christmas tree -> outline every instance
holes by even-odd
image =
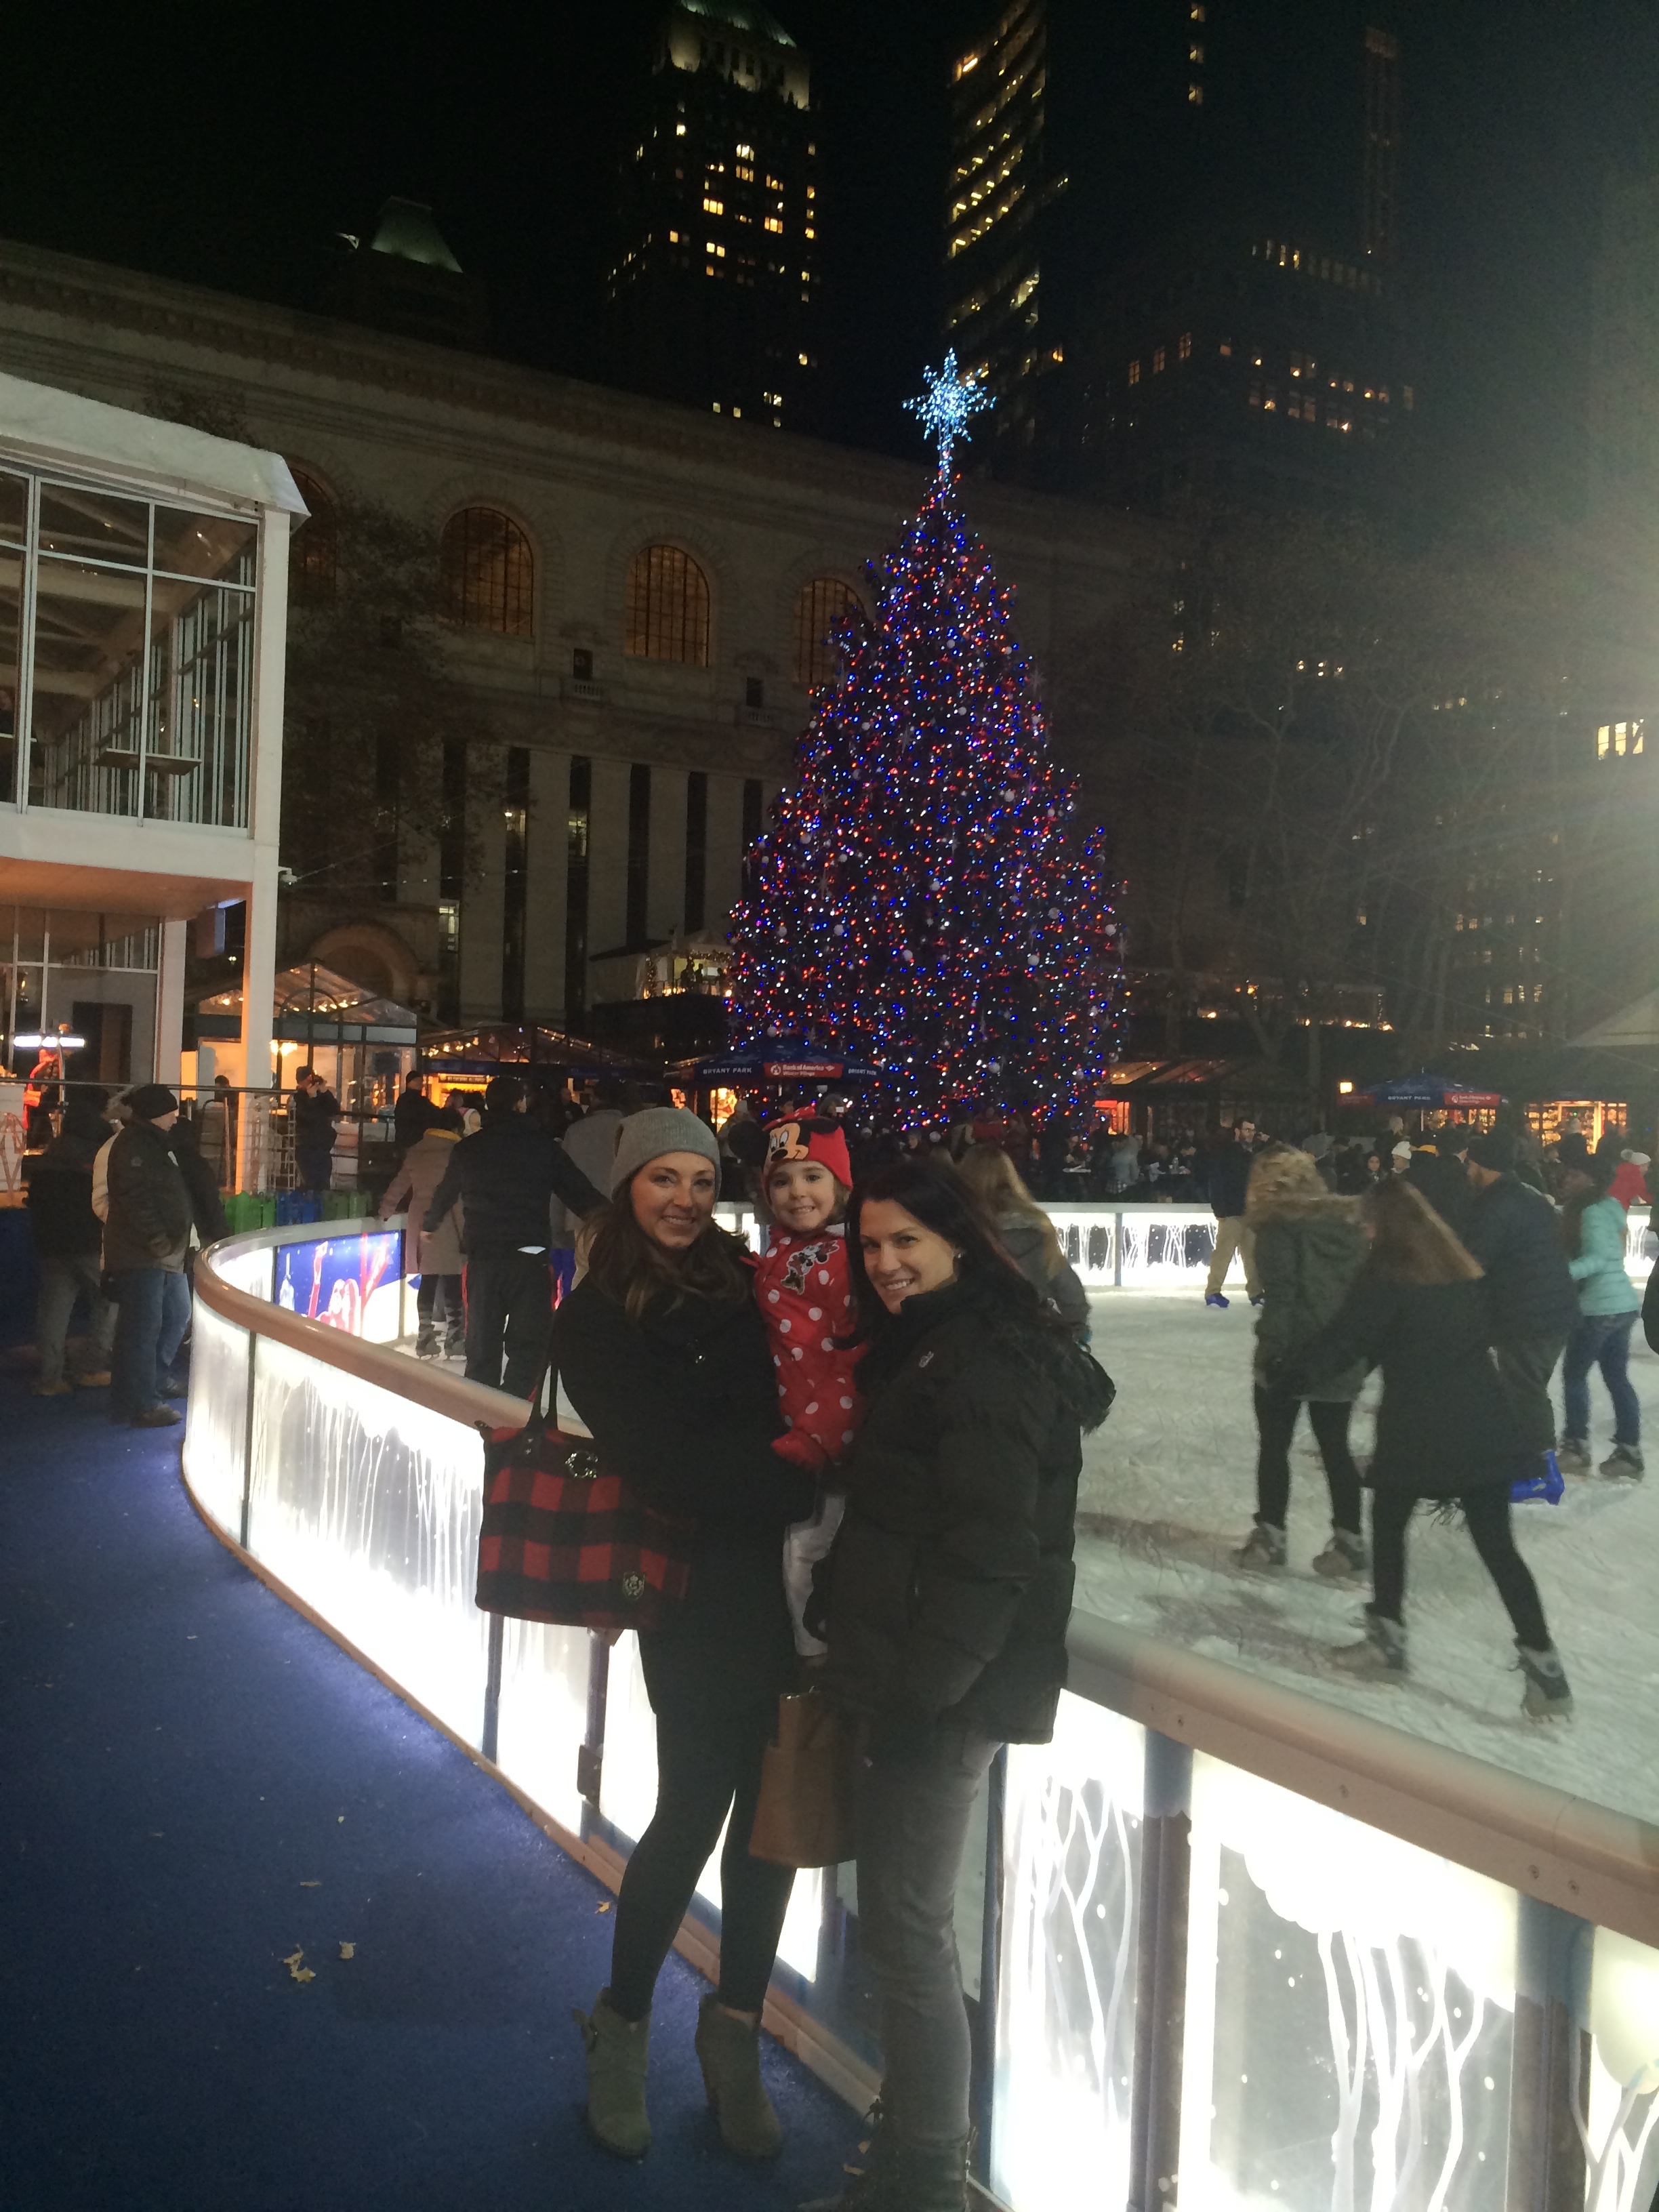
[[[872,574],[874,617],[844,627],[838,680],[821,693],[797,755],[797,776],[749,857],[749,893],[732,916],[733,1009],[739,1038],[782,1033],[858,1044],[881,1067],[887,1103],[907,1121],[936,1118],[968,1100],[1063,1112],[1091,1102],[1110,1050],[1117,964],[1100,835],[1078,836],[1071,781],[1050,757],[1031,665],[1012,633],[1010,599],[960,512],[951,451],[983,393],[957,376],[953,354],[914,407],[939,445],[939,465],[926,498],[896,548]]]

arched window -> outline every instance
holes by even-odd
[[[839,649],[829,635],[861,606],[856,594],[838,578],[826,576],[812,579],[801,588],[796,601],[794,634],[794,672],[796,683],[803,689],[814,690],[833,681],[838,667]]]
[[[628,654],[673,660],[697,666],[708,665],[710,620],[708,581],[700,566],[679,547],[659,544],[641,548],[630,562],[627,585],[625,647]]]
[[[441,580],[445,617],[459,627],[511,636],[530,636],[532,631],[533,557],[526,534],[509,517],[492,508],[470,506],[453,515],[445,526],[441,543]]]
[[[299,602],[326,601],[334,596],[337,584],[338,542],[337,510],[332,497],[313,477],[295,467],[291,471],[297,489],[309,512],[307,518],[295,520],[289,540],[289,587],[291,598]]]

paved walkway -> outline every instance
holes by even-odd
[[[653,2048],[652,2156],[633,2167],[596,2150],[583,2129],[581,2053],[568,2008],[591,1999],[607,1970],[610,1893],[574,1864],[467,1759],[237,1565],[195,1516],[178,1477],[178,1433],[111,1429],[98,1392],[37,1401],[11,1370],[0,1376],[0,2204],[15,2212],[772,2212],[836,2179],[858,2130],[848,2109],[768,2041],[765,2064],[790,2140],[775,2166],[748,2167],[725,2154],[706,2111],[690,2045],[701,1979],[672,1957],[659,1990]]]

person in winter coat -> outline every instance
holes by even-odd
[[[118,1308],[101,1293],[102,1225],[91,1209],[92,1170],[94,1157],[109,1133],[100,1113],[107,1093],[76,1090],[64,1111],[61,1133],[34,1165],[27,1195],[38,1273],[36,1340],[40,1364],[33,1393],[43,1397],[67,1395],[74,1387],[107,1386]],[[70,1378],[65,1374],[65,1338],[76,1298],[82,1294],[88,1299],[88,1323],[82,1369]]]
[[[398,1167],[428,1127],[432,1111],[424,1092],[425,1078],[412,1071],[407,1077],[393,1108],[394,1150]]]
[[[297,1075],[292,1105],[295,1159],[301,1188],[307,1190],[325,1190],[330,1187],[335,1127],[341,1113],[337,1099],[313,1069],[305,1068]]]
[[[447,1109],[423,1107],[425,1127],[412,1142],[399,1170],[384,1194],[378,1212],[382,1219],[402,1208],[416,1230],[418,1272],[416,1356],[422,1358],[456,1358],[464,1351],[465,1325],[460,1203],[452,1206],[434,1231],[421,1227],[462,1137],[461,1116]],[[441,1324],[444,1333],[441,1347],[438,1330]]]
[[[1382,1394],[1371,1467],[1373,1587],[1364,1641],[1335,1655],[1349,1671],[1388,1675],[1407,1666],[1404,1613],[1406,1532],[1419,1499],[1457,1500],[1474,1544],[1510,1615],[1524,1680],[1523,1710],[1534,1718],[1567,1717],[1572,1704],[1565,1669],[1550,1638],[1536,1584],[1513,1543],[1510,1486],[1534,1472],[1534,1458],[1511,1393],[1504,1386],[1489,1353],[1490,1322],[1478,1264],[1407,1178],[1395,1178],[1369,1201],[1373,1246],[1338,1315],[1279,1374],[1282,1388],[1310,1389],[1360,1364],[1382,1368]]]
[[[1437,1133],[1433,1146],[1423,1146],[1413,1152],[1407,1172],[1409,1179],[1456,1236],[1463,1234],[1473,1196],[1465,1167],[1471,1133],[1462,1124],[1449,1124]]]
[[[1578,1316],[1578,1302],[1558,1235],[1556,1217],[1549,1201],[1515,1178],[1513,1139],[1494,1129],[1474,1139],[1469,1148],[1466,1173],[1474,1194],[1467,1213],[1462,1238],[1486,1279],[1492,1340],[1501,1378],[1515,1407],[1527,1449],[1536,1455],[1552,1451],[1555,1438],[1554,1413],[1548,1387],[1554,1365]]]
[[[653,1990],[703,1868],[730,1814],[722,1863],[720,1984],[701,2006],[696,2045],[725,2142],[741,2155],[770,2155],[782,2135],[760,2081],[757,2030],[794,1876],[749,1854],[763,1754],[794,1660],[780,1564],[784,1527],[811,1509],[813,1478],[774,1449],[781,1432],[774,1370],[744,1248],[712,1219],[722,1162],[708,1125],[684,1109],[651,1109],[626,1119],[612,1163],[610,1200],[586,1234],[587,1273],[559,1309],[554,1339],[565,1389],[605,1460],[642,1501],[690,1522],[690,1593],[675,1619],[638,1637],[646,1689],[657,1721],[658,1798],[653,1818],[629,1861],[614,1917],[611,1981],[580,2022],[587,2050],[589,2124],[600,2143],[623,2156],[642,2156],[651,2141],[645,2094]]]
[[[459,1199],[462,1204],[467,1378],[526,1396],[547,1344],[552,1300],[549,1260],[552,1204],[556,1197],[585,1218],[601,1205],[601,1196],[548,1132],[529,1117],[526,1086],[515,1077],[497,1076],[486,1086],[484,1126],[457,1144],[420,1224],[426,1233],[438,1233]]]
[[[1607,1194],[1627,1211],[1631,1206],[1650,1203],[1646,1172],[1650,1164],[1650,1155],[1627,1149],[1619,1153],[1618,1163]]]
[[[998,1148],[975,1146],[969,1151],[957,1169],[994,1226],[1000,1243],[1041,1297],[1053,1305],[1079,1343],[1089,1342],[1091,1319],[1086,1291],[1062,1251],[1054,1224],[1024,1187],[1011,1159]]]
[[[1256,1150],[1256,1132],[1254,1121],[1243,1118],[1209,1156],[1207,1185],[1211,1206],[1217,1220],[1216,1245],[1206,1281],[1206,1306],[1225,1309],[1230,1303],[1222,1290],[1233,1253],[1240,1254],[1245,1273],[1247,1294],[1253,1305],[1261,1304],[1261,1288],[1255,1265],[1254,1237],[1244,1216],[1250,1164]]]
[[[1597,1471],[1607,1478],[1643,1475],[1640,1405],[1627,1374],[1629,1341],[1640,1303],[1626,1267],[1626,1211],[1610,1194],[1614,1162],[1597,1156],[1585,1170],[1571,1172],[1560,1226],[1571,1273],[1577,1289],[1581,1314],[1567,1340],[1563,1359],[1564,1425],[1557,1456],[1564,1472],[1587,1475],[1590,1465],[1589,1371],[1598,1365],[1613,1405],[1615,1421],[1613,1449]]]
[[[808,1659],[821,1657],[824,1646],[804,1625],[817,1565],[828,1553],[840,1524],[844,1504],[835,1469],[853,1442],[864,1410],[855,1376],[860,1354],[847,1340],[853,1316],[845,1223],[853,1175],[845,1136],[837,1122],[804,1114],[769,1126],[761,1178],[762,1202],[773,1221],[766,1248],[756,1272],[755,1292],[777,1380],[779,1407],[787,1432],[776,1449],[823,1483],[811,1516],[787,1531],[782,1568],[799,1653]]]
[[[957,1881],[975,1793],[1001,1744],[1048,1741],[1065,1674],[1081,1432],[1105,1417],[1111,1384],[998,1245],[957,1175],[930,1162],[900,1162],[855,1189],[848,1226],[859,1337],[869,1346],[860,1376],[871,1407],[847,1466],[847,1513],[826,1570],[827,1695],[862,1728],[854,1820],[861,1951],[879,1997],[884,2071],[880,2118],[866,2174],[811,2212],[893,2206],[907,2212],[962,2212],[969,2129],[969,2042],[952,1927]]]
[[[1291,1480],[1289,1451],[1304,1401],[1328,1485],[1332,1510],[1332,1536],[1311,1564],[1321,1575],[1342,1577],[1367,1565],[1362,1522],[1360,1478],[1347,1443],[1352,1408],[1365,1373],[1358,1363],[1297,1395],[1275,1388],[1268,1379],[1279,1362],[1291,1358],[1335,1316],[1367,1255],[1358,1202],[1327,1193],[1316,1161],[1304,1152],[1274,1145],[1259,1155],[1251,1170],[1245,1216],[1255,1237],[1256,1263],[1264,1299],[1256,1331],[1255,1405],[1259,1437],[1256,1513],[1251,1532],[1234,1559],[1246,1567],[1277,1570],[1287,1564],[1286,1519]]]
[[[106,1158],[103,1263],[119,1310],[112,1355],[112,1419],[142,1427],[173,1425],[180,1419],[166,1400],[182,1393],[171,1371],[190,1322],[190,1299],[185,1268],[191,1246],[194,1215],[191,1191],[167,1138],[178,1115],[178,1100],[165,1086],[150,1083],[134,1089],[128,1099],[131,1119],[112,1140]]]
[[[562,1140],[566,1153],[598,1192],[608,1188],[610,1171],[624,1117],[617,1085],[599,1085],[592,1105],[568,1131]],[[567,1295],[574,1280],[580,1217],[556,1196],[551,1221],[554,1267],[562,1295]]]

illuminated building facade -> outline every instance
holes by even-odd
[[[781,26],[750,0],[679,0],[659,21],[635,106],[634,134],[623,163],[618,248],[607,286],[610,367],[613,380],[652,396],[775,428],[810,428],[818,352],[817,191],[808,60]]]
[[[951,169],[946,209],[947,337],[994,395],[996,413],[976,449],[1003,469],[1156,509],[1194,488],[1242,498],[1368,491],[1386,482],[1418,395],[1398,318],[1400,44],[1354,0],[1316,9],[1300,0],[1146,0],[1104,9],[1081,0],[1012,0],[957,52],[953,66]]]

